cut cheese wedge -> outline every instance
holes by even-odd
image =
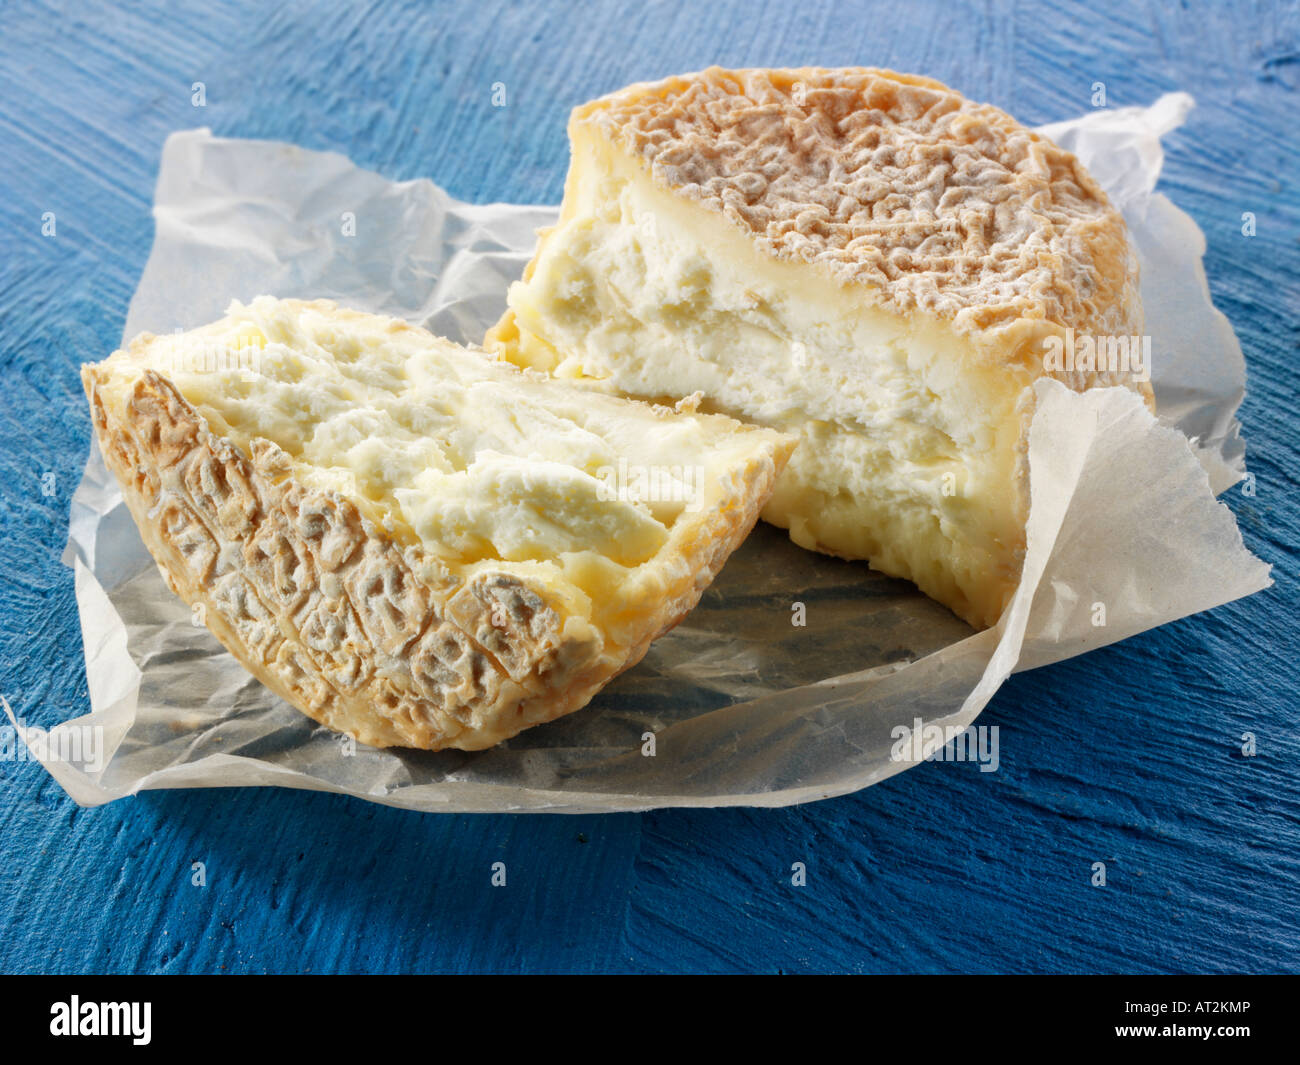
[[[317,721],[373,746],[480,749],[583,706],[611,677],[639,661],[652,640],[681,620],[751,528],[795,442],[794,438],[727,419],[598,395],[498,361],[393,319],[307,302],[260,297],[212,325],[177,336],[140,336],[127,349],[82,370],[100,445],[145,541],[170,586],[264,685]]]
[[[914,583],[976,627],[995,623],[1018,583],[1028,505],[1027,436],[1036,379],[1054,375],[1074,390],[1114,384],[1134,388],[1150,403],[1149,364],[1139,365],[1142,320],[1135,256],[1121,217],[1075,158],[992,107],[972,103],[935,81],[873,69],[714,70],[628,88],[580,107],[570,119],[571,161],[559,223],[544,232],[523,280],[510,288],[508,312],[484,343],[510,361],[625,395],[662,399],[701,393],[704,408],[799,434],[802,439],[763,514],[804,547],[859,560]],[[1083,358],[1085,336],[1096,354]]]

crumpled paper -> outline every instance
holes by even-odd
[[[664,806],[785,805],[851,792],[915,764],[897,740],[918,722],[947,729],[969,726],[1011,671],[1063,659],[1268,587],[1268,567],[1246,551],[1230,511],[1214,498],[1244,474],[1244,447],[1234,415],[1244,393],[1245,362],[1229,323],[1211,304],[1201,262],[1205,240],[1193,222],[1154,189],[1162,161],[1160,136],[1181,124],[1193,100],[1173,93],[1150,107],[1099,112],[1043,130],[1081,158],[1123,211],[1139,250],[1159,421],[1126,389],[1072,393],[1054,381],[1041,382],[1030,437],[1032,503],[1023,581],[999,626],[978,634],[905,583],[794,547],[782,531],[760,524],[687,619],[583,710],[479,753],[377,750],[355,745],[305,718],[254,681],[164,586],[94,445],[72,505],[66,561],[75,568],[92,712],[60,728],[96,730],[96,757],[19,728],[45,766],[78,803],[93,806],[148,788],[273,785],[342,792],[394,806],[433,811],[628,811]],[[198,130],[174,134],[165,145],[155,200],[156,240],[130,310],[124,336],[185,329],[219,318],[232,297],[323,297],[412,320],[453,339],[475,343],[504,308],[506,289],[531,256],[535,230],[556,218],[554,207],[462,204],[426,180],[393,183],[338,156],[275,143],[222,139]]]

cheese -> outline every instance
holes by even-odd
[[[1043,341],[1072,329],[1126,336],[1141,329],[1135,264],[1120,218],[1074,159],[991,108],[974,105],[935,82],[872,70],[713,71],[623,90],[575,110],[570,122],[571,162],[559,224],[544,233],[522,282],[511,287],[507,314],[484,343],[507,359],[600,390],[669,402],[698,393],[703,408],[798,434],[802,439],[763,514],[807,548],[854,558],[911,581],[976,626],[994,623],[1015,589],[1023,556],[1028,494],[1024,457],[1033,381],[1044,374]],[[1141,383],[1117,374],[1077,372],[1062,376],[1071,387]]]
[[[680,620],[752,525],[795,441],[715,415],[683,413],[586,391],[493,360],[398,321],[315,303],[258,298],[208,327],[172,337],[146,336],[83,373],[105,456],[165,577],[187,602],[203,604],[212,631],[266,684],[315,719],[376,745],[478,749],[581,706],[614,674],[639,660],[654,637]]]

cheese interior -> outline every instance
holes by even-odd
[[[453,572],[470,574],[485,566],[563,585],[568,608],[617,629],[621,619],[631,625],[646,596],[655,594],[652,576],[637,569],[664,550],[682,513],[712,505],[720,492],[718,479],[756,453],[756,431],[716,416],[683,414],[568,387],[387,319],[361,315],[341,324],[320,313],[261,297],[247,306],[235,303],[224,322],[154,344],[149,365],[171,380],[216,432],[246,452],[256,436],[273,441],[292,458],[294,474],[302,483],[347,497],[400,542],[417,543]],[[122,393],[145,366],[138,357],[121,351],[105,364],[114,374],[105,394]]]
[[[675,397],[701,391],[710,409],[802,435],[763,515],[804,547],[869,561],[879,570],[911,580],[974,624],[992,624],[1019,575],[1023,520],[1013,497],[1020,426],[1017,402],[1024,383],[1007,379],[1018,371],[1002,365],[997,381],[977,361],[969,341],[929,315],[904,317],[870,304],[861,294],[808,267],[763,256],[731,222],[656,185],[645,168],[583,124],[572,126],[572,161],[561,219],[544,237],[524,281],[511,287],[507,319],[488,337],[511,361],[643,397]]]

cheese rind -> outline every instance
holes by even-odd
[[[1028,501],[1025,443],[1034,380],[1043,375],[1043,341],[1074,328],[1127,334],[1141,329],[1134,259],[1118,215],[1073,158],[993,109],[974,105],[935,82],[871,70],[709,71],[621,91],[576,109],[570,121],[571,164],[559,221],[542,236],[522,282],[511,287],[507,314],[484,342],[510,361],[620,394],[669,400],[699,392],[705,408],[798,434],[802,439],[763,515],[808,548],[853,558],[908,579],[976,626],[995,623],[1018,582]],[[1106,372],[1068,377],[1071,387],[1137,383]]]
[[[260,299],[232,308],[223,321],[178,337],[140,336],[129,348],[82,370],[102,450],[146,542],[172,589],[200,611],[212,632],[264,683],[309,716],[376,746],[479,749],[584,705],[610,677],[640,660],[651,640],[681,619],[754,523],[794,440],[713,415],[690,415],[590,393],[499,363],[398,321],[340,309],[329,303]],[[646,491],[625,476],[632,468],[676,471],[650,485],[682,491]]]

